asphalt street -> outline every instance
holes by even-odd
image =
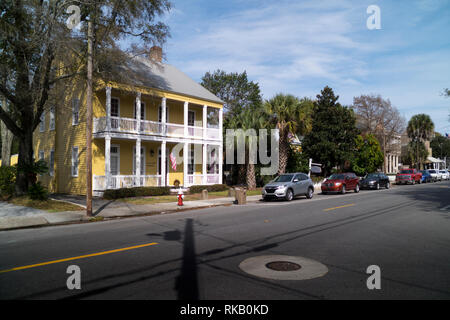
[[[450,299],[450,182],[397,187],[390,190],[351,192],[345,195],[316,195],[311,201],[302,197],[291,202],[252,203],[245,206],[228,206],[171,214],[109,221],[97,223],[0,232],[0,299],[191,299],[225,300],[334,299]],[[245,273],[238,267],[245,259],[269,255],[287,255],[315,260],[328,267],[328,273],[318,278],[307,280],[270,280]],[[381,274],[381,290],[369,290],[366,283],[370,275],[366,271],[370,265],[380,266]],[[70,275],[66,271],[73,264],[81,269],[81,290],[68,290],[66,283]]]

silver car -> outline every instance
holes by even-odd
[[[442,180],[448,180],[450,179],[449,175],[449,171],[447,170],[440,170],[440,172]]]
[[[442,181],[442,175],[439,170],[434,169],[430,169],[429,172],[433,180],[433,181],[437,182],[435,181]]]
[[[314,185],[311,179],[306,174],[302,173],[289,173],[287,174],[283,174],[279,176],[268,184],[263,187],[262,194],[263,200],[278,199],[284,199],[288,201],[293,200],[297,196],[301,195],[305,195],[309,199],[313,198],[314,190]]]

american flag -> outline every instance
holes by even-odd
[[[176,161],[176,157],[172,154],[174,153],[170,153],[170,157],[171,165],[173,170],[176,171],[177,166]]]

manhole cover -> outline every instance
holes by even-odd
[[[277,271],[295,271],[301,269],[301,266],[295,263],[284,261],[274,261],[276,262],[271,262],[267,264],[266,263],[266,267],[272,270]]]
[[[267,256],[261,256],[249,258],[240,263],[239,268],[243,271],[251,275],[267,279],[280,280],[308,280],[322,277],[328,272],[328,268],[324,265],[316,261],[307,258],[281,255],[269,255]]]

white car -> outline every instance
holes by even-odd
[[[450,179],[450,175],[448,171],[449,170],[440,170],[440,175],[441,173],[442,180],[448,180]]]
[[[434,182],[438,181],[442,181],[442,176],[440,172],[438,171],[440,170],[431,169],[429,170],[428,170]]]

